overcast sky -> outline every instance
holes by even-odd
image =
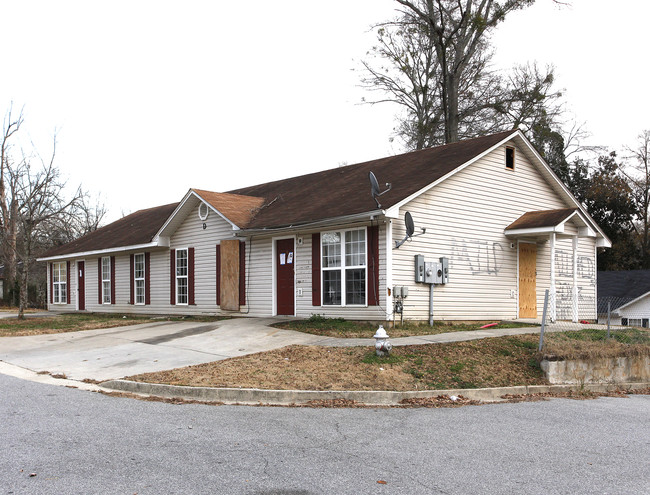
[[[123,1],[0,0],[0,31],[3,41],[0,81],[0,111],[24,108],[25,130],[44,156],[51,152],[51,137],[57,132],[57,163],[71,185],[82,183],[85,189],[103,196],[111,222],[125,213],[180,200],[190,187],[222,191],[395,154],[403,150],[389,141],[394,123],[395,107],[360,105],[365,90],[358,87],[359,75],[353,71],[374,41],[369,25],[393,17],[397,3],[392,0],[331,0],[327,2],[249,0],[245,2],[133,0]],[[500,69],[529,61],[556,65],[557,86],[564,89],[569,110],[593,133],[592,143],[616,148],[633,143],[638,133],[650,126],[650,99],[646,96],[648,47],[646,27],[650,14],[650,2],[619,0],[616,4],[605,0],[573,0],[570,7],[559,8],[550,0],[538,0],[533,7],[510,15],[493,36]]]

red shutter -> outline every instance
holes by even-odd
[[[110,259],[111,281],[111,304],[115,304],[115,289],[116,285],[115,274],[115,256],[111,256]]]
[[[367,228],[368,235],[367,244],[368,274],[368,293],[367,298],[369,306],[375,306],[379,305],[380,298],[379,289],[379,229],[378,225],[374,225]]]
[[[170,304],[175,306],[175,282],[176,284],[175,275],[175,249],[171,249],[170,252]]]
[[[246,245],[245,241],[240,241],[240,248],[239,252],[240,256],[239,263],[239,302],[240,306],[245,305],[246,303],[246,285],[245,262],[246,257],[245,252]]]
[[[220,245],[216,245],[216,304],[220,306],[220,285],[221,265],[221,260]]]
[[[146,251],[145,256],[145,305],[150,305],[150,253]]]
[[[130,254],[130,300],[129,304],[134,305],[135,301],[134,288],[135,284],[134,275],[135,277],[134,268],[135,270],[134,263],[134,254]]]
[[[67,304],[71,304],[71,292],[70,267],[70,263],[68,260],[66,263],[66,284],[67,300]]]
[[[53,274],[54,270],[53,267],[53,263],[50,263],[50,303],[53,303]]]
[[[320,249],[320,234],[315,232],[312,236],[312,306],[321,306],[321,282]]]
[[[103,303],[102,292],[102,257],[98,258],[98,304],[102,304]]]
[[[188,305],[195,305],[194,276],[194,268],[195,252],[195,248],[191,247],[192,248],[188,248]]]

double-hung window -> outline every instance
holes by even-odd
[[[186,248],[176,250],[176,304],[183,305],[188,305],[188,249]]]
[[[53,291],[53,304],[67,304],[67,262],[59,262],[57,263],[53,263],[52,273],[53,281],[52,285]]]
[[[111,285],[112,281],[111,278],[111,257],[102,257],[101,261],[102,265],[102,271],[101,269],[102,279],[102,304],[111,304]]]
[[[135,295],[135,304],[141,305],[145,305],[145,257],[144,253],[134,255],[134,273]]]
[[[363,305],[367,304],[366,293],[367,280],[366,239],[366,228],[360,229],[321,233],[321,238],[323,305]]]

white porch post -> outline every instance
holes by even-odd
[[[385,294],[386,298],[385,302],[386,320],[388,321],[392,318],[393,310],[392,285],[393,285],[393,261],[392,242],[393,244],[392,235],[392,221],[389,217],[386,221],[386,227],[385,231],[386,241],[385,247],[386,251],[386,266],[385,270],[386,286]],[[389,288],[391,291],[391,295],[389,295]]]
[[[555,232],[550,234],[550,304],[550,320],[555,323],[556,319],[556,286],[555,279],[556,267],[555,269],[556,261],[556,236]]]
[[[578,276],[577,272],[578,266],[578,236],[573,236],[573,240],[572,244],[573,250],[573,283],[572,296],[573,316],[572,320],[574,323],[578,323]]]

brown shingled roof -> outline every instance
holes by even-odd
[[[324,171],[248,187],[224,193],[194,189],[192,190],[240,228],[270,228],[301,224],[333,218],[369,212],[376,210],[376,204],[370,193],[369,171],[374,172],[383,191],[387,182],[392,183],[392,189],[379,198],[383,209],[393,206],[481,154],[511,135],[513,130],[496,134]],[[43,257],[48,257],[149,243],[176,208],[178,203],[138,211],[70,243],[49,250]]]
[[[577,210],[577,208],[568,208],[566,209],[544,210],[527,212],[506,228],[506,230],[527,229],[535,228],[552,227],[559,225]]]
[[[369,171],[373,171],[383,191],[385,182],[392,183],[392,190],[379,198],[383,209],[391,207],[452,171],[511,135],[513,130],[496,134],[352,165],[229,191],[233,194],[262,198],[267,206],[262,207],[247,225],[238,225],[243,228],[269,228],[300,224],[376,210],[376,205],[370,193]]]
[[[114,248],[149,243],[179,203],[173,203],[166,205],[137,211],[125,217],[69,243],[50,249],[41,257],[45,258],[55,256]]]
[[[224,193],[220,193],[196,189],[191,189],[195,192],[204,200],[211,205],[237,226],[247,225],[254,215],[264,202],[263,198]]]

